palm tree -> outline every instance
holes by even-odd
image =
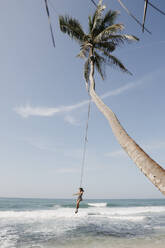
[[[122,63],[119,59],[112,55],[112,53],[116,48],[118,46],[127,42],[137,41],[139,39],[132,35],[122,34],[118,32],[124,29],[123,24],[115,24],[115,21],[118,15],[118,12],[109,10],[104,16],[103,13],[105,7],[102,3],[102,0],[100,0],[98,4],[97,8],[93,16],[89,18],[88,22],[89,26],[89,30],[88,35],[84,32],[78,20],[71,18],[67,16],[60,16],[59,18],[60,28],[62,32],[67,34],[73,39],[77,41],[80,45],[80,52],[78,56],[85,59],[84,70],[84,74],[87,88],[91,97],[93,101],[101,112],[106,118],[111,126],[112,130],[118,141],[121,146],[149,180],[165,195],[165,171],[162,167],[149,157],[143,150],[127,133],[121,125],[119,121],[116,116],[110,108],[104,104],[104,103],[97,94],[95,90],[95,83],[94,76],[95,68],[101,76],[103,80],[105,75],[104,66],[107,65],[114,65],[121,69],[123,72],[130,73]]]

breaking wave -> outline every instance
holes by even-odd
[[[89,206],[96,207],[106,207],[107,205],[107,203],[88,203]]]
[[[112,242],[114,238],[121,238],[121,246],[116,247],[119,248],[124,247],[128,244],[123,245],[123,239],[127,240],[131,238],[139,238],[149,239],[156,233],[160,234],[165,232],[165,206],[122,206],[118,207],[111,205],[111,200],[110,202],[102,200],[83,202],[81,203],[78,214],[74,214],[75,208],[75,202],[61,201],[57,201],[51,202],[47,209],[38,209],[37,202],[35,203],[37,208],[31,208],[29,211],[30,202],[25,210],[16,208],[12,210],[8,208],[7,210],[0,211],[0,247],[5,248],[20,248],[39,247],[45,248],[78,247],[76,246],[72,246],[74,242],[82,247],[89,242],[87,241],[92,239],[92,242],[100,240],[100,245],[92,243],[91,247],[115,247],[108,243],[102,244],[104,238],[105,243],[109,237],[109,242]],[[43,208],[47,205],[46,201]],[[85,245],[88,248],[89,246]]]

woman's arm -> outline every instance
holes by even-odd
[[[75,195],[79,195],[80,193],[79,192],[74,194],[73,193],[73,197]]]

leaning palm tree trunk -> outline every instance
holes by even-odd
[[[96,93],[95,91],[94,70],[94,62],[92,58],[90,61],[90,73],[89,77],[90,83],[90,89],[89,91],[92,99],[98,108],[101,112],[107,119],[108,120],[114,134],[122,148],[127,152],[129,156],[135,163],[148,179],[165,195],[165,170],[145,153],[142,149],[127,133],[121,125],[119,121],[111,109],[103,103],[103,102]]]

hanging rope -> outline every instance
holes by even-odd
[[[121,1],[122,0],[117,0],[122,7],[134,20],[142,27],[143,27],[143,26],[139,20],[133,15]],[[144,27],[145,31],[146,30],[150,35],[151,33],[148,29]]]
[[[91,0],[91,1],[95,6],[96,8],[97,6],[97,5],[94,0]]]
[[[90,113],[91,103],[91,99],[89,95],[88,111],[86,126],[85,132],[84,143],[82,158],[81,172],[80,177],[80,187],[82,186],[84,171],[85,163],[86,153],[88,138],[88,129],[89,123]]]
[[[165,15],[165,12],[161,10],[151,3],[149,1],[148,4],[154,8],[156,10],[162,14]]]
[[[164,15],[165,15],[165,12],[164,12],[151,3],[147,0],[145,0],[144,9],[143,22],[143,26],[142,30],[144,33],[144,28],[146,16],[147,10],[148,5],[149,5],[155,9],[155,10]]]
[[[55,48],[55,41],[53,33],[52,25],[51,24],[50,15],[49,11],[48,4],[47,0],[45,0],[45,5],[47,14],[50,27],[51,36],[52,38],[53,45]]]

